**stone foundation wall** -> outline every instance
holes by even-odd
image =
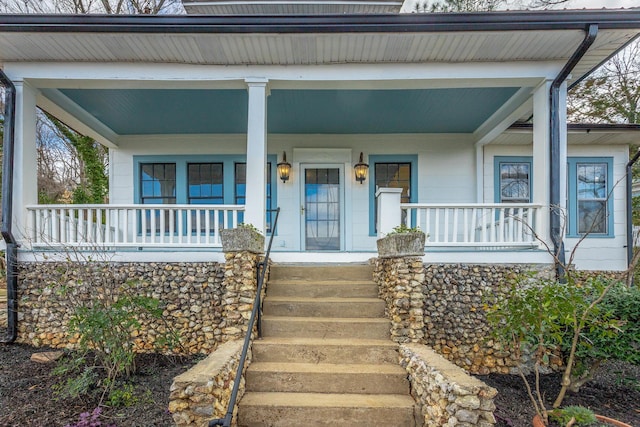
[[[170,397],[169,410],[177,427],[207,427],[210,419],[223,418],[226,414],[243,345],[243,340],[233,340],[220,345],[213,353],[186,372],[176,377],[170,389]],[[240,383],[236,402],[239,402],[244,393],[245,387],[244,374]],[[235,405],[232,426],[237,425],[237,404]],[[251,352],[249,351],[245,365],[245,369],[249,366],[251,359]]]
[[[46,262],[20,263],[19,270],[18,309],[19,313],[18,330],[18,341],[38,346],[71,347],[77,342],[78,337],[70,336],[67,325],[77,304],[85,304],[98,296],[108,294],[116,297],[121,292],[155,298],[160,301],[163,310],[162,319],[146,317],[139,319],[141,327],[133,333],[138,351],[155,350],[158,337],[169,332],[178,336],[180,345],[170,350],[180,353],[209,353],[221,343],[244,335],[247,327],[242,325],[249,316],[255,294],[256,278],[255,268],[260,256],[246,252],[226,253],[226,263],[135,263],[85,262]]]
[[[425,427],[455,426],[460,427],[489,427],[494,425],[496,421],[493,412],[495,408],[493,401],[497,391],[476,378],[468,375],[462,370],[428,348],[423,345],[411,343],[400,345],[400,363],[408,372],[412,395],[416,401]]]
[[[416,257],[397,257],[395,258],[380,258],[375,261],[374,280],[379,284],[379,295],[386,303],[385,314],[391,321],[391,336],[392,340],[399,343],[410,342],[424,342],[424,306],[423,283],[425,279],[424,267],[420,258]]]
[[[455,364],[475,374],[485,374],[493,372],[510,373],[522,361],[493,341],[483,308],[487,295],[495,294],[504,283],[519,274],[533,270],[545,275],[549,273],[549,269],[539,266],[503,265],[423,264],[419,257],[403,257],[405,258],[376,259],[374,277],[379,286],[379,294],[386,302],[386,313],[392,323],[391,335],[393,340],[400,343],[411,342],[426,344]]]
[[[473,373],[484,374],[492,372],[508,373],[518,365],[519,361],[516,356],[505,350],[491,339],[491,331],[487,323],[483,306],[486,302],[487,295],[495,294],[504,283],[520,274],[534,269],[541,270],[540,267],[513,265],[466,265],[460,264],[440,265],[426,264],[425,269],[425,281],[423,285],[425,318],[425,343],[457,365]]]

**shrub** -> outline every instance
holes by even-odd
[[[566,283],[556,280],[541,279],[530,276],[523,276],[506,285],[500,293],[490,296],[490,303],[486,305],[487,318],[498,340],[515,351],[527,348],[533,352],[535,380],[535,387],[531,387],[521,370],[521,375],[537,414],[541,416],[546,425],[549,412],[546,408],[543,393],[539,387],[540,367],[548,363],[552,354],[563,354],[564,367],[561,388],[553,404],[555,409],[560,406],[568,389],[576,390],[592,377],[594,371],[602,360],[617,355],[608,346],[611,340],[621,336],[621,332],[626,323],[615,308],[616,292],[608,293],[614,289],[621,289],[624,285],[598,277],[590,277],[582,282],[568,274]]]

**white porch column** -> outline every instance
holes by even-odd
[[[401,225],[401,198],[402,188],[379,188],[376,193],[377,213],[377,233],[379,238],[383,237],[390,232],[396,227]]]
[[[246,171],[246,196],[244,222],[252,224],[263,233],[266,227],[265,221],[266,197],[266,160],[267,138],[267,113],[268,79],[246,79],[248,90],[248,115],[247,138]]]
[[[550,238],[549,210],[550,198],[550,91],[551,81],[546,81],[535,89],[533,99],[533,156],[532,173],[533,177],[532,194],[531,201],[544,207],[541,215],[537,219],[535,227],[539,237],[552,246]]]
[[[13,228],[15,237],[25,245],[29,245],[28,238],[32,231],[27,214],[26,205],[37,204],[38,200],[37,183],[36,121],[36,102],[37,90],[24,81],[13,81],[16,88],[15,132],[14,172],[13,193]]]

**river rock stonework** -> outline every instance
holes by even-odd
[[[79,338],[68,334],[67,327],[74,310],[74,304],[70,303],[70,294],[74,301],[87,301],[103,293],[116,294],[126,287],[132,294],[155,298],[160,301],[163,311],[161,319],[145,318],[139,319],[142,327],[133,332],[139,352],[155,350],[156,338],[168,332],[176,334],[181,345],[171,350],[178,353],[210,353],[221,343],[238,337],[246,327],[243,323],[249,316],[255,291],[255,284],[257,255],[246,252],[227,254],[226,264],[213,262],[181,263],[141,263],[85,262],[35,262],[21,263],[19,267],[19,306],[18,341],[38,346],[73,347]]]
[[[483,307],[486,302],[486,296],[495,294],[505,282],[525,272],[535,271],[539,274],[548,275],[548,266],[504,265],[424,264],[417,256],[404,258],[376,259],[374,277],[379,286],[379,296],[386,301],[386,313],[392,323],[391,331],[392,339],[398,343],[413,342],[426,344],[455,364],[475,374],[502,373],[512,373],[519,364],[519,359],[492,340]]]
[[[495,407],[493,400],[497,393],[495,389],[486,385],[481,381],[467,374],[461,369],[446,360],[424,345],[411,343],[400,345],[400,364],[407,370],[411,387],[411,393],[418,406],[424,427],[440,427],[444,426],[469,427],[490,427],[494,425],[496,420],[493,414]]]
[[[174,382],[170,387],[169,410],[177,427],[206,427],[211,419],[225,417],[230,399],[243,344],[243,340],[233,340],[220,345],[213,353],[186,372],[174,378]],[[238,388],[237,403],[243,395],[245,388],[244,372]],[[235,405],[232,426],[237,425],[237,404]],[[251,361],[251,353],[249,350],[244,368],[248,367]]]
[[[223,317],[224,321],[223,332],[227,339],[235,339],[244,338],[256,295],[257,283],[257,266],[264,256],[250,252],[229,252],[225,254],[225,263],[224,280],[225,290],[223,298]]]
[[[513,265],[469,265],[459,264],[443,265],[426,264],[425,269],[425,281],[423,286],[425,314],[425,343],[449,360],[472,373],[485,374],[493,372],[508,373],[518,365],[518,358],[503,348],[491,339],[491,331],[487,323],[483,307],[486,302],[487,295],[495,294],[506,281],[514,279],[518,274],[530,271],[532,267]]]
[[[398,257],[396,258],[378,258],[375,263],[374,280],[379,284],[379,295],[386,303],[385,313],[391,321],[391,336],[392,340],[399,343],[410,342],[424,342],[424,298],[422,286],[425,278],[424,267],[419,257]]]

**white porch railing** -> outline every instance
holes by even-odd
[[[245,205],[135,205],[41,205],[27,206],[31,242],[34,247],[170,247],[221,247],[220,230],[237,227]]]
[[[542,213],[542,206],[531,204],[439,204],[405,203],[401,205],[402,214],[401,219],[403,223],[410,227],[418,226],[423,232],[428,233],[427,246],[495,247],[538,246],[539,243],[535,237],[535,231],[541,229]]]

